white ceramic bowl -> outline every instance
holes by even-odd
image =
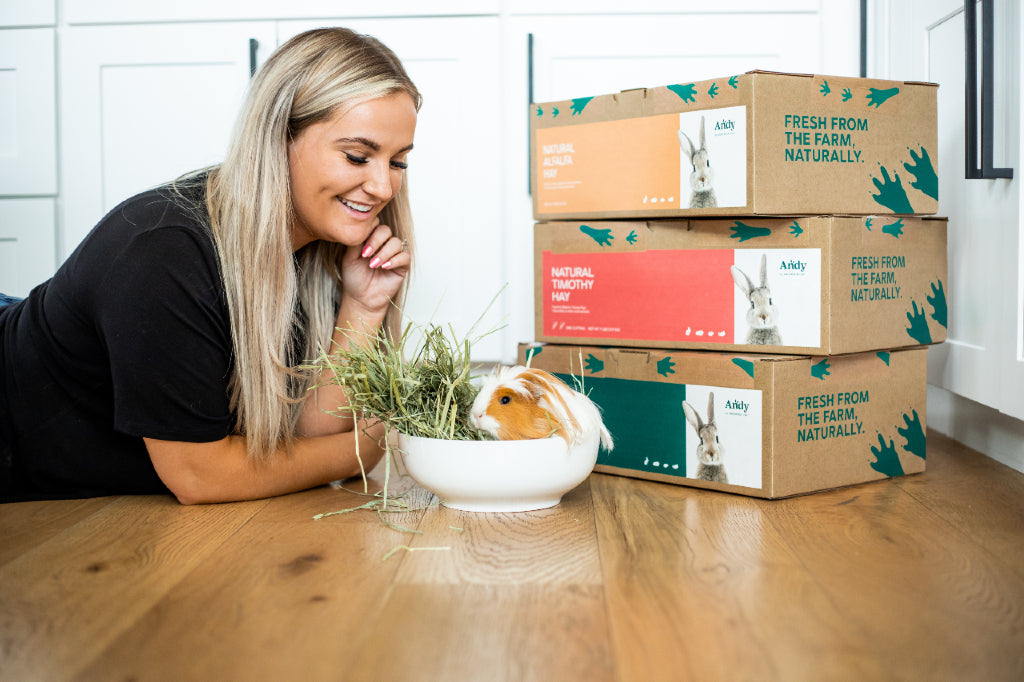
[[[598,453],[598,436],[594,437],[570,450],[561,437],[529,440],[491,441],[456,441],[407,436],[400,433],[399,444],[407,472],[418,484],[437,495],[443,505],[456,509],[478,512],[516,512],[547,508],[557,505],[565,493],[573,489],[587,478],[595,466]]]

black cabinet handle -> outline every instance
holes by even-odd
[[[533,79],[534,69],[534,33],[529,33],[527,37],[527,48],[528,52],[527,56],[528,84],[528,110],[534,101],[534,83]],[[528,195],[532,196],[532,175],[533,147],[528,130],[528,176],[527,181]],[[533,112],[530,113],[527,119],[528,128]]]
[[[966,154],[965,175],[967,179],[1013,178],[1013,168],[993,168],[994,90],[993,76],[994,58],[993,34],[994,22],[993,0],[981,0],[982,10],[981,61],[981,124],[979,141],[978,100],[978,45],[976,6],[978,0],[965,0],[965,67],[966,77],[965,90]]]
[[[249,55],[250,77],[254,76],[257,69],[257,54],[259,46],[258,40],[254,38],[249,38]]]

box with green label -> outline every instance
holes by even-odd
[[[926,348],[919,348],[833,357],[615,348],[546,344],[520,344],[519,363],[548,371],[581,388],[600,406],[615,447],[599,452],[596,471],[768,498],[786,497],[925,471],[926,458]]]
[[[783,218],[723,218],[644,221],[566,221],[537,223],[534,232],[535,340],[544,342],[691,349],[822,354],[829,355],[932,344],[945,341],[947,324],[947,227],[945,218],[890,216],[826,216]]]
[[[531,105],[531,187],[535,219],[657,218],[694,215],[933,214],[938,210],[937,147],[937,88],[935,84],[757,71],[705,81],[683,83]]]

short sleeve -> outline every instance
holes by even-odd
[[[194,230],[170,226],[134,234],[112,262],[95,299],[98,331],[109,353],[114,403],[114,429],[129,435],[186,442],[208,442],[221,439],[230,433],[235,423],[229,407],[228,388],[232,366],[230,327],[221,279],[211,238]]]

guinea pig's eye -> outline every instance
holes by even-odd
[[[500,404],[505,405],[509,403],[510,403],[510,397],[508,396],[503,396],[499,399]]]

